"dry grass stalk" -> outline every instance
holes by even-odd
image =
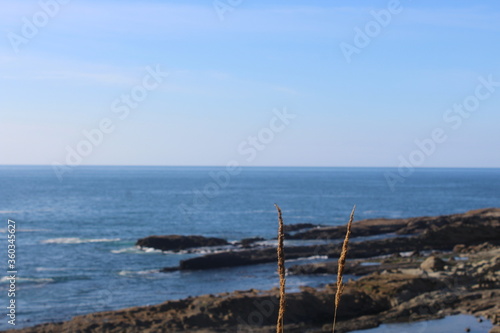
[[[278,271],[280,280],[279,303],[279,308],[276,333],[282,333],[284,328],[283,321],[285,309],[285,283],[284,246],[284,225],[282,217],[282,213],[280,207],[275,204],[275,206],[278,212],[278,220],[279,224],[278,233],[278,245],[277,249],[278,261]]]
[[[333,323],[332,332],[333,333],[335,332],[335,328],[337,315],[337,312],[344,287],[342,280],[343,280],[343,273],[345,265],[347,252],[348,248],[348,244],[351,232],[351,228],[354,217],[354,214],[356,207],[355,205],[352,210],[347,227],[345,238],[343,242],[342,249],[338,263],[337,281],[336,286],[335,302],[334,319]]]

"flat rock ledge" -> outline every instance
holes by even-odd
[[[383,220],[382,227],[377,227],[376,220],[366,220],[353,223],[353,234],[369,236],[389,231],[403,234],[399,237],[360,241],[350,241],[348,258],[366,258],[403,252],[442,250],[452,251],[456,245],[467,246],[480,244],[485,242],[500,243],[500,209],[489,208],[460,214],[435,217],[412,218],[403,220]],[[177,269],[184,270],[198,270],[276,262],[277,258],[275,247],[255,248],[241,250],[229,250],[205,255],[188,259],[181,261]],[[337,242],[332,242],[321,245],[295,246],[285,246],[285,259],[292,259],[319,256],[327,256],[331,258],[338,258],[341,252],[341,244]],[[316,236],[321,237],[343,238],[345,233],[345,227],[337,227],[333,228],[317,228],[311,229],[311,233],[321,232]],[[170,271],[176,268],[169,267],[164,271]],[[405,235],[411,232],[411,236]],[[397,226],[397,230],[393,228]]]
[[[192,235],[188,236],[176,235],[164,235],[160,236],[154,235],[140,239],[136,242],[136,246],[143,248],[152,248],[164,251],[179,251],[191,248],[229,245],[225,239]]]

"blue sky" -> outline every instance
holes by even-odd
[[[225,165],[230,161],[249,166],[397,166],[404,162],[423,167],[500,167],[500,83],[500,10],[500,3],[489,1],[265,1],[261,0],[181,1],[59,1],[2,1],[0,16],[0,131],[0,164],[67,164],[70,160],[79,165]],[[149,68],[169,73],[121,120],[112,103],[141,86]],[[113,131],[95,135],[93,144],[83,133],[98,130],[102,119],[110,121]],[[453,111],[453,104],[469,103],[469,111]],[[284,123],[274,117],[282,113],[291,115]],[[356,48],[356,52],[346,56],[345,45]],[[35,25],[36,33],[25,27]],[[433,137],[435,130],[442,131],[441,135]]]

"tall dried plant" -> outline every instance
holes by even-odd
[[[278,271],[280,280],[279,301],[279,309],[277,322],[277,326],[276,333],[283,333],[284,325],[285,301],[285,269],[284,260],[285,262],[284,253],[284,225],[282,217],[282,213],[280,207],[276,204],[275,204],[278,214],[278,220],[279,224],[278,231],[278,245],[277,249],[278,263]]]
[[[338,263],[337,279],[336,288],[335,301],[334,320],[333,322],[332,333],[336,332],[335,331],[336,322],[337,316],[337,312],[340,302],[344,287],[343,280],[343,273],[345,265],[347,252],[348,248],[348,244],[351,232],[351,228],[354,217],[354,214],[356,207],[354,204],[347,227],[345,238],[343,242],[342,249]]]

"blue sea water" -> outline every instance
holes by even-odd
[[[78,167],[58,179],[50,166],[0,166],[0,195],[1,251],[1,308],[8,306],[7,249],[7,219],[16,221],[16,254],[18,277],[16,288],[16,329],[44,322],[65,320],[79,314],[150,304],[196,295],[254,288],[265,289],[278,286],[275,264],[271,264],[194,272],[159,273],[159,268],[177,265],[179,261],[195,254],[163,253],[156,251],[142,251],[133,246],[137,239],[154,234],[193,234],[225,238],[231,241],[257,236],[274,238],[277,230],[277,218],[273,203],[280,204],[286,224],[308,222],[329,225],[345,224],[353,205],[357,204],[356,219],[383,217],[391,218],[460,213],[474,209],[500,206],[500,169],[418,169],[392,190],[384,175],[398,170],[379,168],[242,168],[238,174],[229,175],[224,168],[208,167]],[[318,286],[333,282],[329,276],[303,277],[290,276],[287,283],[291,291],[302,285]],[[11,328],[3,314],[0,330]]]

